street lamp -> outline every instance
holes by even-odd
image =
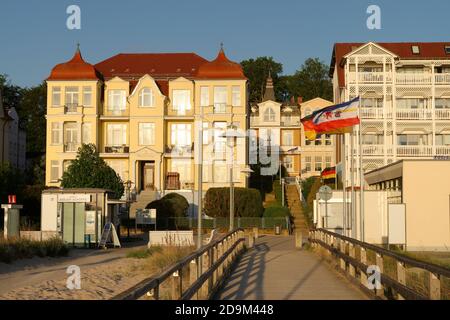
[[[131,180],[127,180],[124,184],[126,189],[126,199],[128,216],[127,221],[127,238],[131,237],[130,236],[129,230],[130,228],[130,210],[131,192],[131,187],[133,183]]]
[[[227,139],[227,144],[230,149],[230,156],[231,160],[229,165],[230,193],[230,218],[229,231],[235,230],[234,229],[234,187],[233,176],[234,154],[234,148],[237,138],[244,138],[246,134],[243,134],[237,130],[237,126],[230,124],[227,129],[224,133],[219,136]]]

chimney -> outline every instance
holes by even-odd
[[[298,98],[297,96],[297,101],[298,105],[302,104],[303,100],[303,97],[299,96]]]
[[[293,95],[290,99],[290,104],[293,105],[294,105],[295,101],[295,97],[294,99]]]

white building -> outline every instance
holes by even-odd
[[[21,170],[25,170],[26,162],[26,131],[20,126],[18,113],[13,106],[9,108],[5,105],[3,105],[3,101],[1,91],[0,92],[0,159],[1,163],[8,163]]]
[[[334,47],[330,68],[330,75],[333,79],[334,103],[347,101],[358,96],[361,96],[361,139],[362,167],[365,172],[375,169],[402,159],[427,159],[450,156],[450,43],[337,43]],[[346,186],[351,185],[351,161],[351,134],[346,134],[344,143],[342,137],[337,137],[336,159],[338,164],[338,172],[343,170],[342,163],[346,163]],[[359,126],[356,126],[353,135],[354,185],[359,187],[359,167],[360,153],[358,145]],[[343,162],[344,156],[348,158]]]

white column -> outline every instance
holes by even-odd
[[[436,94],[435,89],[436,89],[435,76],[435,66],[434,61],[431,65],[432,71],[431,93],[431,102],[432,122],[432,155],[436,157],[436,124],[435,105],[435,98]]]

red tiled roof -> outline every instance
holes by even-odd
[[[450,54],[446,54],[445,47],[450,46],[450,42],[393,42],[391,43],[375,43],[378,45],[398,56],[402,59],[450,59]],[[336,43],[333,50],[332,59],[330,65],[330,77],[333,76],[334,69],[337,64],[338,70],[338,80],[340,88],[345,86],[344,71],[344,67],[342,63],[343,57],[357,48],[366,44],[367,43]],[[419,54],[413,54],[411,47],[414,45],[419,46]]]
[[[226,56],[222,47],[215,60],[206,63],[201,65],[197,73],[196,78],[203,79],[247,79],[244,74],[241,65],[235,62],[229,60]]]
[[[148,74],[156,79],[161,78],[187,77],[189,78],[195,75],[200,65],[208,61],[194,53],[121,53],[96,64],[95,66],[103,75],[107,79],[118,76],[126,79],[132,77],[139,78],[146,74]]]
[[[78,47],[75,53],[71,60],[57,65],[53,68],[50,75],[46,80],[98,80],[103,78],[100,73],[90,64],[84,61],[81,54],[81,53]]]

